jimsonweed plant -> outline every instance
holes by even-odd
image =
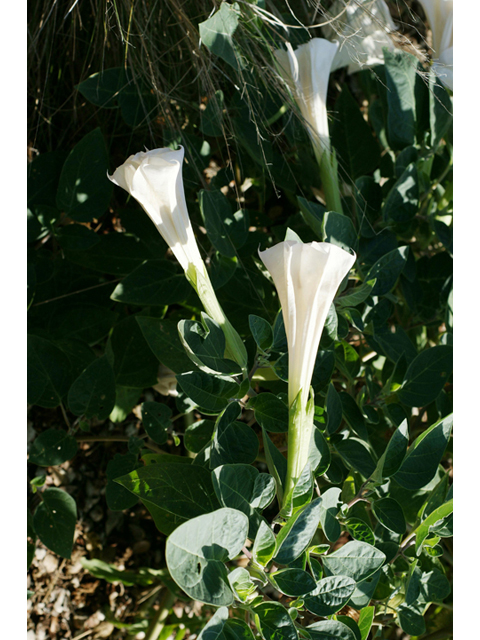
[[[327,3],[322,20],[302,14],[304,29],[269,3],[223,2],[213,10],[205,2],[162,7],[162,16],[117,4],[118,18],[126,17],[132,41],[92,74],[80,69],[75,91],[82,127],[71,145],[42,150],[29,166],[28,236],[29,246],[29,502],[28,541],[32,622],[46,615],[38,568],[43,548],[65,560],[58,572],[79,559],[85,579],[111,583],[102,610],[112,638],[131,637],[218,640],[358,640],[451,637],[453,471],[452,466],[453,225],[451,84],[437,70],[438,46],[418,58],[399,47],[407,17],[391,2]],[[149,64],[134,66],[145,45]],[[134,34],[146,34],[141,47]]]

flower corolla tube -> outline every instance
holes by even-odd
[[[332,64],[332,71],[348,65],[348,72],[352,73],[384,62],[384,46],[393,52],[395,46],[389,34],[397,29],[389,10],[384,0],[357,0],[353,3],[349,0],[336,0],[332,5],[329,11],[331,22],[323,27],[323,33],[328,39],[339,43],[339,47]]]
[[[326,100],[331,66],[339,45],[322,38],[313,38],[307,43],[299,46],[295,51],[290,43],[286,43],[286,50],[275,50],[275,56],[279,65],[279,70],[282,76],[289,86],[308,128],[308,132],[311,138],[318,162],[323,153],[330,149],[329,133]]]
[[[355,262],[356,257],[332,243],[318,242],[303,243],[287,240],[259,253],[260,257],[273,279],[280,300],[288,344],[288,399],[290,410],[286,491],[290,491],[301,473],[307,461],[313,427],[313,415],[307,410],[312,376],[320,340],[327,316],[339,286]]]
[[[223,330],[226,340],[225,357],[234,360],[245,370],[247,359],[246,349],[240,337],[226,317],[218,301],[199,250],[188,213],[183,184],[182,168],[184,157],[184,150],[182,146],[177,150],[162,148],[138,153],[129,157],[108,179],[124,189],[136,199],[151,219],[181,265],[187,278],[197,292],[208,315],[214,319]]]
[[[432,33],[433,67],[433,71],[446,87],[453,91],[453,0],[419,0],[426,14]]]
[[[188,213],[183,186],[182,168],[184,157],[184,150],[182,146],[177,150],[162,148],[138,153],[129,157],[109,178],[115,184],[123,188],[136,199],[151,219],[183,268],[187,272],[190,264],[202,269],[203,263],[193,231]]]

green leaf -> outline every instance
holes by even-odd
[[[330,435],[336,432],[340,426],[343,418],[342,405],[340,397],[333,384],[334,383],[330,383],[328,389],[326,400],[327,424],[327,433]]]
[[[113,368],[117,385],[134,388],[143,388],[156,385],[158,373],[158,362],[146,342],[134,315],[127,317],[115,326],[110,337],[110,342],[114,358]]]
[[[404,632],[410,635],[417,636],[424,634],[426,630],[425,622],[421,612],[423,607],[414,604],[410,605],[402,604],[397,609],[397,613],[399,625]]]
[[[224,423],[220,417],[218,421],[211,448],[210,455],[210,468],[213,469],[220,465],[241,463],[249,465],[254,462],[258,454],[259,446],[258,438],[252,428],[243,422],[237,421],[230,423]]]
[[[365,278],[366,281],[376,279],[376,283],[372,291],[372,295],[379,296],[384,295],[393,289],[398,279],[406,264],[409,250],[409,246],[405,246],[394,249],[382,256],[371,268]]]
[[[386,90],[388,109],[387,123],[388,139],[392,149],[399,150],[415,142],[416,121],[415,106],[415,82],[418,62],[416,57],[403,51],[392,52],[384,48],[386,80],[387,85]]]
[[[274,558],[276,563],[284,565],[290,564],[306,550],[310,543],[318,527],[320,521],[321,499],[318,498],[289,518],[288,522],[281,530],[277,536],[277,549]]]
[[[287,568],[269,574],[269,578],[276,589],[288,596],[295,597],[303,596],[308,593],[312,592],[316,587],[315,580],[305,570],[294,568]]]
[[[33,525],[36,533],[45,546],[55,553],[64,558],[70,558],[72,550],[77,514],[77,510],[75,500],[63,490],[56,488],[48,488],[43,491],[42,496],[42,501],[38,506],[33,517]]]
[[[372,530],[364,521],[357,518],[349,518],[345,523],[347,530],[352,537],[356,540],[367,543],[373,545],[375,544],[375,538],[374,534]]]
[[[413,407],[413,406],[420,407],[428,404],[434,400],[440,393],[451,374],[453,369],[453,347],[445,345],[440,345],[422,351],[412,362],[407,369],[403,383],[397,393],[400,400],[408,406]]]
[[[365,419],[360,409],[353,398],[349,393],[342,391],[338,394],[341,402],[343,418],[350,428],[354,432],[361,438],[364,440],[368,440],[368,432],[365,423]]]
[[[184,440],[185,449],[193,453],[198,453],[207,445],[211,442],[215,427],[215,422],[212,420],[203,419],[196,422],[191,425],[189,425],[185,431]]]
[[[86,343],[90,346],[95,345],[107,335],[117,319],[117,314],[111,311],[104,306],[83,303],[81,304],[74,304],[58,308],[52,321],[51,328],[52,334],[58,339],[77,339]]]
[[[232,258],[237,255],[237,249],[241,248],[247,240],[249,227],[248,214],[247,210],[240,210],[233,214],[230,202],[221,191],[211,191],[201,190],[198,195],[201,213],[203,218],[208,237],[217,251],[223,255]]]
[[[452,101],[446,90],[437,79],[434,73],[430,73],[429,92],[429,110],[430,128],[432,135],[431,144],[433,148],[437,147],[448,131],[451,125],[453,117],[452,115],[453,107]]]
[[[141,316],[136,316],[136,320],[147,343],[150,349],[158,360],[176,373],[182,373],[192,371],[192,363],[190,359],[187,355],[178,335],[177,322],[170,320],[161,320],[157,318]]]
[[[312,640],[356,640],[355,634],[348,626],[341,622],[336,620],[328,620],[315,623],[306,627]]]
[[[252,554],[254,561],[263,566],[267,565],[275,553],[276,545],[276,539],[273,532],[266,522],[262,520],[260,523],[253,545]]]
[[[361,609],[358,621],[358,625],[361,635],[361,640],[367,640],[374,618],[375,614],[375,606],[368,606]]]
[[[353,224],[349,217],[343,214],[333,211],[327,211],[323,218],[323,241],[331,243],[347,251],[351,248],[355,251],[357,244],[357,233]]]
[[[366,478],[369,478],[375,471],[376,465],[370,453],[369,447],[367,445],[364,441],[354,437],[350,437],[333,443],[336,450],[339,454],[346,462],[360,473]]]
[[[285,403],[272,393],[262,393],[249,400],[249,407],[253,407],[256,420],[260,426],[270,432],[277,433],[283,433],[288,431],[288,408]]]
[[[320,500],[321,504],[320,517],[320,521],[321,527],[327,539],[331,542],[335,542],[339,537],[341,532],[341,528],[336,516],[340,507],[340,499],[341,489],[335,487],[331,487],[322,494]]]
[[[408,423],[406,418],[398,427],[389,441],[386,449],[379,461],[372,477],[377,481],[381,481],[382,478],[388,478],[397,472],[405,457],[407,450],[409,438],[408,431]]]
[[[34,158],[32,162],[28,164],[27,175],[28,206],[39,204],[55,207],[56,192],[60,174],[67,154],[63,151],[58,150],[52,152],[42,153]]]
[[[234,599],[228,581],[226,568],[224,563],[239,554],[246,540],[248,529],[248,518],[242,513],[230,508],[224,508],[193,518],[178,527],[167,539],[166,548],[166,561],[171,576],[182,590],[193,599],[216,606],[230,606]]]
[[[423,543],[427,538],[432,528],[443,519],[450,515],[453,511],[453,500],[450,500],[445,503],[433,511],[416,529],[416,540],[415,547],[417,555],[419,555],[421,551]]]
[[[349,178],[354,180],[360,176],[370,173],[376,169],[380,161],[380,148],[368,124],[364,118],[356,101],[352,96],[346,84],[344,84],[341,92],[335,104],[336,115],[331,134],[332,143],[335,148],[340,167],[345,171]]]
[[[315,233],[319,239],[323,239],[323,219],[325,212],[325,207],[319,203],[306,201],[308,200],[300,196],[296,198],[298,203],[299,204],[302,216],[305,222]]]
[[[143,402],[141,406],[141,412],[143,425],[149,437],[157,444],[163,444],[167,441],[168,433],[167,431],[171,424],[172,409],[165,404],[154,402]]]
[[[249,520],[249,528],[248,537],[253,540],[263,519],[260,513],[275,497],[275,483],[273,477],[268,474],[260,474],[256,468],[248,464],[226,464],[213,469],[212,478],[215,492],[222,506],[232,508],[245,513]]]
[[[114,511],[121,511],[132,508],[138,501],[138,497],[119,484],[117,484],[114,480],[131,472],[138,466],[137,456],[131,453],[123,454],[117,453],[107,464],[106,470],[107,480],[105,495],[108,508]]]
[[[387,223],[391,221],[395,223],[409,223],[415,216],[419,207],[419,180],[416,165],[412,162],[404,171],[401,176],[389,192],[383,208],[383,218]]]
[[[35,439],[30,448],[29,455],[29,462],[41,466],[51,466],[58,465],[74,457],[78,448],[77,442],[73,436],[69,435],[66,431],[59,429],[49,428]]]
[[[151,513],[157,527],[162,533],[168,535],[179,525],[202,514],[211,512],[218,508],[219,504],[216,497],[209,471],[198,465],[189,465],[164,461],[159,463],[149,464],[114,480],[119,484],[141,499]]]
[[[253,337],[258,347],[263,351],[269,349],[273,343],[273,330],[269,322],[263,318],[252,314],[250,314],[248,318],[249,322],[249,326]]]
[[[312,432],[311,440],[308,459],[308,463],[315,477],[323,475],[329,468],[331,461],[331,457],[330,448],[328,443],[320,429],[315,427]]]
[[[228,619],[228,609],[225,607],[221,607],[214,614],[198,636],[198,640],[253,640],[253,635],[249,627],[241,619],[235,618]],[[165,640],[161,634],[158,640]],[[179,631],[176,632],[178,637]]]
[[[106,210],[112,196],[113,184],[107,179],[108,163],[108,156],[101,130],[97,128],[86,135],[71,151],[63,166],[58,187],[56,202],[57,208],[66,212],[69,217],[81,222],[89,222],[96,218],[100,218]]]
[[[401,506],[397,501],[392,498],[386,497],[372,502],[372,506],[373,512],[378,521],[386,528],[394,533],[403,535],[406,530],[406,523],[404,514]]]
[[[141,306],[162,306],[184,302],[190,293],[190,285],[176,264],[166,260],[147,260],[126,276],[116,287],[111,296],[112,301]]]
[[[106,355],[104,355],[91,363],[80,375],[71,386],[68,393],[68,405],[73,414],[79,416],[83,415],[87,418],[91,418],[95,416],[100,420],[104,420],[108,418],[115,405],[116,394],[114,373]]]
[[[58,406],[67,392],[71,383],[70,363],[65,353],[51,342],[41,337],[34,335],[27,335],[27,370],[28,374],[27,383],[27,401],[31,404],[36,404],[42,407],[51,408]]]
[[[376,279],[372,279],[364,282],[361,285],[348,290],[347,293],[336,298],[335,302],[340,308],[354,307],[365,301],[371,294],[376,283]]]
[[[80,561],[84,569],[97,578],[112,583],[120,583],[126,586],[132,586],[136,585],[145,586],[149,586],[158,582],[165,572],[165,571],[146,568],[140,568],[137,572],[117,569],[114,564],[109,564],[96,558],[90,559],[81,556]]]
[[[178,384],[188,397],[207,413],[217,414],[224,410],[228,404],[230,399],[237,397],[240,389],[239,385],[236,382],[225,376],[216,376],[210,375],[202,371],[196,371],[177,375]]]
[[[330,573],[334,575],[345,575],[350,577],[357,582],[361,582],[370,576],[378,569],[382,566],[386,558],[385,554],[373,546],[360,541],[351,541],[341,547],[336,551],[328,555],[323,557],[323,563]]]
[[[142,392],[141,389],[125,387],[116,385],[116,394],[115,405],[109,417],[110,420],[115,423],[123,422],[138,403]]]
[[[202,323],[189,320],[181,320],[178,324],[178,332],[183,345],[190,359],[203,371],[207,373],[237,374],[241,374],[241,367],[236,363],[230,360],[224,358],[225,350],[225,334],[217,323],[205,313],[201,313]]]
[[[440,462],[449,440],[452,428],[453,420],[453,416],[449,415],[436,423],[430,427],[416,439],[410,447],[406,456],[399,469],[394,475],[394,480],[403,487],[410,490],[419,490],[434,478]]]
[[[243,567],[238,567],[228,574],[229,583],[237,598],[242,602],[246,602],[255,591],[255,585],[252,581],[248,570]]]
[[[357,624],[354,619],[353,619],[347,615],[341,615],[337,614],[334,619],[344,624],[354,633],[356,640],[361,640],[361,636],[360,631]]]
[[[254,608],[255,619],[258,630],[259,629],[261,636],[264,640],[298,640],[298,635],[294,624],[287,611],[283,605],[278,602],[264,602]]]
[[[277,493],[279,501],[281,502],[283,495],[283,487],[285,483],[287,468],[287,460],[272,442],[269,437],[265,429],[262,429],[262,433],[267,464],[270,474],[274,477],[277,487]]]
[[[127,81],[122,67],[108,69],[90,76],[75,87],[88,101],[97,106],[104,108],[116,108],[118,95]]]
[[[235,2],[233,5],[223,1],[220,8],[212,17],[198,25],[201,41],[210,51],[221,58],[236,70],[243,68],[243,65],[237,52],[232,38],[238,25],[238,6]]]
[[[356,585],[355,580],[347,576],[338,575],[325,578],[319,581],[314,591],[304,597],[305,607],[312,613],[324,617],[334,614],[346,605],[354,591]]]
[[[60,245],[63,249],[80,251],[89,249],[100,242],[100,237],[95,232],[84,226],[79,224],[71,224],[54,229],[55,236]]]

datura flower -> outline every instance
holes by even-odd
[[[318,159],[324,151],[330,149],[330,144],[326,100],[329,79],[332,63],[339,45],[322,38],[313,38],[307,43],[300,46],[294,51],[291,43],[286,43],[287,50],[276,50],[275,55],[279,65],[281,74],[287,83],[308,126],[308,131]]]
[[[279,66],[279,72],[289,87],[304,119],[313,147],[319,168],[327,207],[338,212],[342,212],[335,153],[330,151],[330,142],[326,102],[329,78],[332,64],[339,45],[322,38],[313,38],[307,43],[299,46],[295,51],[290,43],[286,43],[286,50],[276,50],[274,53]]]
[[[384,0],[357,0],[353,3],[349,0],[336,0],[332,5],[329,11],[331,22],[323,27],[323,34],[332,41],[338,41],[339,47],[332,64],[332,71],[348,65],[348,73],[354,73],[366,67],[371,67],[384,62],[383,46],[392,51],[395,47],[389,34],[397,28],[393,21],[388,8]]]
[[[432,33],[433,67],[433,71],[446,87],[453,91],[453,0],[420,0],[421,4],[425,11]]]
[[[132,195],[139,203],[151,219],[181,265],[187,278],[197,292],[207,313],[217,322],[224,332],[226,340],[225,357],[234,360],[245,370],[247,357],[243,342],[226,317],[217,299],[199,251],[189,216],[184,192],[182,172],[184,150],[181,146],[178,150],[163,148],[138,153],[129,157],[124,164],[117,168],[109,179]]]
[[[339,286],[355,262],[355,256],[333,244],[316,242],[304,243],[293,241],[284,241],[258,254],[273,278],[280,300],[288,344],[288,399],[290,410],[288,445],[287,477],[284,489],[284,497],[291,491],[307,463],[313,427],[313,411],[309,399],[311,380],[321,336],[328,313]]]

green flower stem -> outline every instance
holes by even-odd
[[[224,333],[226,342],[225,351],[225,357],[238,363],[242,369],[245,378],[247,375],[247,370],[248,358],[245,346],[239,335],[227,318],[219,303],[205,267],[202,272],[192,264],[186,273],[186,277],[195,289],[202,303],[207,314],[216,321]]]
[[[327,211],[335,211],[339,213],[343,213],[342,208],[339,182],[338,177],[338,164],[336,158],[335,151],[330,152],[326,149],[320,154],[316,152],[317,161],[319,166],[321,180],[326,202]]]
[[[310,399],[306,403],[302,401],[302,395],[301,390],[290,407],[289,416],[288,441],[287,462],[287,470],[283,496],[283,506],[286,507],[290,501],[291,493],[305,466],[308,460],[313,429],[314,429],[314,395],[312,389]]]

